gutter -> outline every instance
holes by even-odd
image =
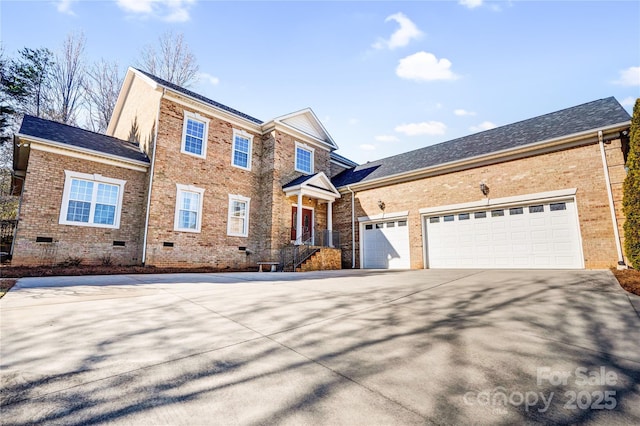
[[[153,144],[153,151],[151,159],[148,194],[145,218],[145,222],[143,238],[143,246],[141,263],[144,267],[146,261],[146,257],[150,211],[150,207],[154,173],[157,144],[157,139],[159,130],[161,103],[161,101],[165,94],[166,89],[162,88],[162,94],[158,103],[158,107]]]
[[[352,217],[351,221],[352,229],[351,228],[352,236],[352,269],[355,269],[355,212],[354,208],[355,204],[355,194],[353,190],[348,186],[346,187],[351,193],[351,209]]]
[[[604,147],[604,139],[602,129],[598,133],[598,137],[602,160],[609,203],[610,211],[611,215],[618,258],[618,269],[625,269],[626,265],[625,264],[621,245],[619,232],[611,186],[606,155]]]
[[[598,141],[593,136],[594,129],[529,144],[476,156],[400,173],[390,175],[357,183],[350,184],[351,187],[355,187],[359,190],[371,189],[377,187],[394,183],[400,183],[423,178],[497,163],[535,154],[593,143]],[[626,129],[630,125],[629,121],[602,127],[600,131],[607,132]],[[590,139],[584,138],[592,135]]]

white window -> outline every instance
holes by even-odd
[[[182,139],[181,152],[184,153],[204,158],[206,157],[208,129],[209,120],[195,113],[184,111],[183,135]]]
[[[244,197],[240,195],[235,195],[229,194],[229,204],[228,225],[227,234],[230,236],[236,236],[247,237],[248,235],[249,216],[250,198]]]
[[[126,181],[104,177],[98,174],[89,174],[70,171],[65,170],[65,181],[59,224],[111,228],[119,228],[124,188]]]
[[[314,170],[314,149],[306,145],[301,144],[296,141],[295,162],[295,170],[303,173],[312,174]]]
[[[247,170],[251,170],[251,164],[252,142],[253,136],[241,130],[234,129],[233,134],[232,164],[232,165]]]
[[[204,189],[198,188],[194,186],[177,184],[177,192],[174,225],[174,231],[193,232],[199,233],[201,229],[202,211]]]

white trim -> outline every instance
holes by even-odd
[[[312,212],[311,221],[310,228],[311,226],[311,238],[315,243],[315,207],[309,206],[305,206],[303,203],[302,208],[304,210],[309,210]],[[291,206],[292,208],[295,207],[299,210],[298,208],[299,204],[297,203],[292,203]],[[296,233],[297,239],[301,237],[298,233],[296,228]],[[290,212],[292,212],[291,208]]]
[[[208,137],[209,119],[197,113],[191,112],[184,109],[183,128],[181,146],[181,153],[204,159],[206,158]],[[186,151],[185,147],[186,145],[186,136],[187,126],[188,120],[190,120],[204,124],[203,138],[202,145],[202,154],[197,154],[192,152]]]
[[[68,170],[64,170],[65,176],[65,180],[62,200],[58,224],[65,225],[115,229],[119,229],[123,202],[124,187],[127,181],[123,180],[105,177],[99,174],[90,174],[72,171]],[[114,215],[114,225],[93,223],[98,185],[94,185],[92,197],[90,203],[89,222],[85,222],[69,221],[66,219],[68,211],[70,193],[71,189],[71,184],[73,179],[88,181],[98,184],[103,183],[118,187],[118,197],[116,203]]]
[[[465,210],[483,209],[488,207],[505,206],[515,204],[534,203],[540,201],[553,201],[557,199],[563,199],[570,198],[578,192],[576,188],[565,189],[507,197],[492,199],[486,199],[465,203],[424,208],[419,209],[419,213],[422,215],[444,212],[455,212]]]
[[[149,163],[142,161],[130,159],[84,148],[21,134],[16,134],[16,137],[27,142],[20,145],[29,145],[31,149],[42,151],[79,159],[125,168],[137,171],[146,172],[149,166]]]
[[[231,159],[231,166],[244,170],[250,171],[252,167],[252,157],[253,135],[243,130],[234,128],[233,129]],[[248,150],[247,167],[240,166],[234,163],[236,147],[236,137],[238,136],[248,140]]]
[[[176,184],[176,197],[174,219],[174,231],[182,232],[199,233],[201,232],[201,225],[203,210],[203,201],[205,189],[199,188],[192,185]],[[182,197],[181,194],[185,192],[190,192],[199,194],[199,202],[196,220],[196,229],[184,228],[180,227],[180,220],[179,215]]]
[[[228,204],[227,227],[227,236],[248,237],[249,229],[250,205],[251,198],[236,194],[228,194],[229,200]],[[235,233],[231,231],[231,223],[232,203],[235,201],[237,201],[246,203],[246,208],[245,212],[243,232],[241,233]]]
[[[392,183],[398,183],[420,179],[494,164],[501,162],[531,157],[535,155],[543,154],[563,149],[568,149],[581,146],[593,144],[598,142],[597,135],[598,129],[594,129],[560,137],[541,141],[463,159],[398,173],[362,182],[353,183],[348,186],[359,191],[388,185]],[[621,130],[626,128],[630,125],[629,121],[600,128],[603,132]],[[339,191],[347,193],[346,186],[341,186]]]
[[[315,169],[315,149],[309,145],[296,141],[295,144],[294,161],[294,165],[295,171],[303,173],[307,175],[313,174]],[[310,164],[311,170],[307,171],[308,170],[302,170],[298,168],[298,149],[306,151],[310,153]]]
[[[362,223],[369,222],[385,220],[399,218],[403,218],[408,217],[410,211],[398,211],[400,212],[384,213],[380,214],[371,216],[366,216],[358,217],[358,221]]]
[[[177,92],[167,87],[167,91],[171,91],[171,93],[167,92],[164,96],[164,98],[190,108],[196,109],[213,117],[223,120],[239,127],[244,127],[253,131],[261,132],[261,123],[257,123],[251,120],[245,119],[233,113],[221,109],[180,92]]]

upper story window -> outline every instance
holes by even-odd
[[[250,198],[244,197],[240,195],[235,195],[229,194],[228,226],[227,233],[230,236],[248,237],[249,214]]]
[[[232,165],[247,170],[251,170],[251,164],[252,142],[253,136],[243,131],[234,129],[233,134],[232,163]]]
[[[208,128],[209,120],[196,113],[185,111],[184,113],[183,134],[181,152],[204,158],[206,155]]]
[[[70,171],[65,170],[65,182],[61,210],[59,220],[59,224],[111,228],[119,228],[124,186],[126,181],[104,177],[98,174],[89,174]]]
[[[200,232],[201,228],[202,210],[202,206],[204,189],[198,188],[191,185],[185,185],[177,184],[177,193],[175,214],[174,221],[174,230],[186,232]]]
[[[295,154],[295,170],[303,173],[310,174],[314,173],[314,149],[306,145],[301,144],[296,141]]]

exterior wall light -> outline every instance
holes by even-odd
[[[380,200],[378,200],[378,207],[383,211],[385,210],[385,206],[386,207],[384,202]]]
[[[489,194],[490,188],[483,182],[481,182],[480,185],[480,189],[484,196],[486,196]]]

